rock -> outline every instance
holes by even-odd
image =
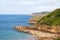
[[[29,27],[25,27],[27,26],[22,27],[20,26],[16,26],[16,28],[18,31],[28,33],[34,35],[38,37],[55,37],[55,35],[50,33],[43,32],[33,29],[35,28]]]

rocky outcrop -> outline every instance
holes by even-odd
[[[48,33],[39,31],[39,30],[33,28],[33,27],[21,26],[16,26],[15,29],[20,32],[23,32],[31,34],[37,37],[50,37],[55,38],[57,36],[54,34]]]
[[[60,28],[60,27],[56,27],[58,28],[54,27],[50,28],[47,26],[41,26],[41,27],[37,25],[37,27],[33,26],[16,26],[14,29],[20,32],[28,33],[36,37],[37,39],[38,40],[54,40],[58,38],[56,37],[60,37],[60,30],[59,32]]]
[[[38,20],[40,20],[41,16],[32,16],[34,17],[30,18],[28,23],[33,23],[33,24],[37,23]]]

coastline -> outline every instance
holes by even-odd
[[[53,25],[54,26],[42,25],[37,24],[36,26],[37,21],[41,19],[43,17],[37,16],[32,17],[34,18],[29,19],[28,23],[33,25],[30,25],[32,26],[16,26],[15,29],[16,30],[20,32],[28,33],[36,37],[37,40],[43,40],[41,39],[46,40],[53,40],[58,38],[56,37],[60,37],[59,34],[60,36],[60,26],[57,26],[57,27]],[[36,24],[34,25],[32,24]]]

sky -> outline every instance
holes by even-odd
[[[36,12],[49,11],[51,11],[57,8],[60,8],[60,0],[0,0],[0,14],[30,14]]]

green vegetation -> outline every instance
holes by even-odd
[[[47,15],[43,17],[37,22],[38,24],[49,25],[53,26],[54,25],[60,25],[60,8],[57,9]]]
[[[59,38],[58,36],[56,40],[60,40],[60,36]]]

